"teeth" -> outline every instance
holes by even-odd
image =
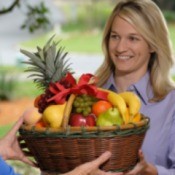
[[[118,56],[118,60],[119,59],[125,60],[130,59],[130,56]]]

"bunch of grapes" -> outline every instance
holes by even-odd
[[[54,103],[52,102],[51,102],[46,101],[54,95],[48,90],[46,90],[46,92],[40,96],[40,98],[38,102],[38,110],[40,113],[44,113],[42,112],[46,109],[45,108],[52,104]]]
[[[98,99],[92,96],[85,94],[81,95],[76,96],[76,97],[73,103],[73,112],[83,114],[81,115],[86,116],[91,113],[92,106],[96,101],[97,103]]]

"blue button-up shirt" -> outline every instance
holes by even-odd
[[[0,175],[20,175],[18,174],[15,173],[13,168],[10,166],[0,157]]]
[[[146,160],[150,163],[154,164],[157,168],[158,172],[158,175],[175,175],[175,90],[171,91],[166,97],[166,98],[159,102],[150,103],[149,100],[153,95],[153,92],[150,84],[149,77],[149,73],[146,73],[144,77],[143,77],[136,83],[130,86],[127,90],[136,93],[140,98],[142,103],[141,112],[142,113],[150,118],[150,127],[146,134],[142,147],[143,152]],[[112,90],[117,92],[117,87],[115,84],[113,75],[111,75],[109,79],[103,88]]]

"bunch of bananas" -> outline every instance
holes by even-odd
[[[108,90],[104,90],[108,92],[108,100],[113,106],[117,107],[121,114],[123,118],[124,123],[127,124],[131,122],[136,122],[140,121],[141,117],[140,113],[141,103],[141,102],[138,96],[135,94],[131,92],[126,91],[126,92],[119,93],[115,93],[115,92]]]

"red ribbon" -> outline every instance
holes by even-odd
[[[82,94],[87,94],[103,100],[107,100],[107,98],[108,92],[103,91],[98,89],[95,85],[95,84],[97,80],[95,76],[91,74],[83,74],[80,78],[77,84],[76,81],[72,75],[73,74],[68,73],[64,79],[62,81],[69,84],[70,86],[70,88],[66,88],[58,82],[50,84],[49,89],[54,95],[54,96],[49,99],[48,98],[48,102],[53,101],[58,104],[64,103],[65,102],[68,95],[73,94],[81,95]]]

